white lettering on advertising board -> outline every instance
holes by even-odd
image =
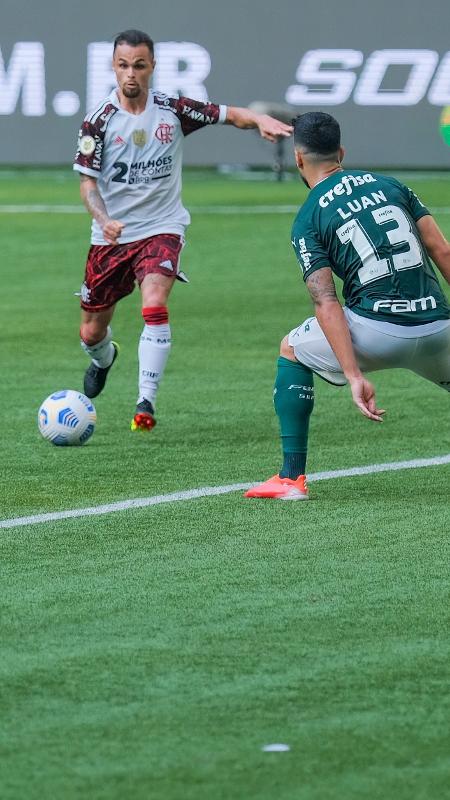
[[[450,51],[446,52],[439,65],[439,55],[435,50],[421,49],[388,49],[372,51],[366,59],[362,51],[343,49],[319,49],[306,52],[300,62],[296,72],[297,83],[288,87],[285,96],[286,101],[293,105],[340,105],[350,100],[353,91],[353,101],[359,106],[415,106],[422,100],[429,88],[427,99],[431,105],[444,106],[450,104]],[[400,88],[394,91],[385,90],[382,85],[389,71],[396,67],[407,68],[407,76]],[[356,71],[360,66],[362,70],[358,76]]]
[[[47,111],[45,56],[44,45],[40,42],[16,42],[6,65],[0,48],[0,115],[11,115],[18,111],[27,117],[44,116]],[[162,42],[155,45],[155,56],[157,63],[152,84],[156,90],[174,96],[181,94],[203,101],[208,99],[205,83],[211,69],[211,59],[207,50],[199,44],[191,42]],[[87,47],[86,91],[86,110],[93,108],[109,94],[116,84],[111,62],[112,56],[112,44],[108,42],[92,42]],[[80,105],[78,94],[70,89],[61,89],[52,99],[52,106],[56,116],[71,116],[78,113]]]
[[[296,71],[296,83],[288,86],[284,99],[293,106],[338,106],[350,101],[360,106],[383,106],[400,107],[415,106],[426,97],[431,106],[450,106],[450,50],[441,55],[437,51],[428,49],[379,49],[367,54],[355,49],[314,49],[303,54]],[[45,63],[45,50],[42,42],[15,42],[6,64],[0,48],[0,115],[10,115],[18,112],[27,117],[44,116],[47,112],[49,102],[56,116],[71,116],[77,113],[80,106],[79,95],[70,88],[62,87],[48,102]],[[206,48],[195,42],[160,42],[155,45],[156,67],[153,82],[154,88],[171,96],[181,94],[203,101],[209,99],[205,83],[211,71],[211,56]],[[112,44],[108,42],[91,42],[87,48],[86,75],[86,110],[91,109],[105,97],[116,84],[111,64]],[[385,87],[391,75],[397,75],[397,88],[393,90]]]

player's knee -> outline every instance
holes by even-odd
[[[171,278],[155,273],[151,273],[146,275],[140,286],[142,299],[143,307],[157,307],[166,306],[175,278]]]
[[[285,358],[293,361],[297,361],[295,356],[293,347],[289,344],[288,337],[289,336],[285,336],[282,340],[280,346],[280,355]]]
[[[142,292],[143,307],[157,307],[166,306],[167,304],[169,293],[166,288],[162,286],[155,285],[150,288],[146,286],[146,290]]]
[[[107,332],[107,326],[102,325],[96,320],[81,323],[80,330],[80,336],[83,342],[89,346],[93,346],[103,340]]]

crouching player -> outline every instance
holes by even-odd
[[[281,428],[283,464],[278,474],[247,492],[245,496],[293,500],[309,499],[305,476],[309,420],[314,404],[314,373],[334,385],[349,384],[354,403],[368,419],[381,423],[385,411],[377,407],[374,387],[365,376],[365,372],[405,367],[450,392],[450,310],[432,267],[431,258],[450,284],[450,246],[428,211],[413,192],[393,178],[361,170],[344,170],[339,123],[329,114],[311,111],[296,118],[294,128],[295,159],[302,178],[311,191],[295,220],[292,231],[292,243],[315,308],[315,314],[282,340],[275,385],[274,401]],[[343,280],[344,307],[338,302],[333,275]]]

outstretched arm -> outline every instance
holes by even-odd
[[[96,178],[80,173],[80,194],[84,204],[88,211],[101,227],[105,238],[111,245],[116,245],[124,227],[124,223],[117,220],[113,220],[108,216],[106,208],[102,198],[98,190]]]
[[[431,215],[427,215],[420,218],[416,223],[420,234],[421,239],[429,255],[440,271],[450,285],[450,243],[447,241],[439,227]]]
[[[289,137],[292,133],[293,127],[282,122],[266,114],[258,114],[246,108],[228,106],[225,124],[229,124],[242,129],[259,129],[260,135],[269,141],[274,142],[281,137]]]
[[[347,322],[341,305],[336,294],[331,268],[322,268],[312,273],[310,277],[306,279],[306,284],[314,303],[316,316],[321,328],[334,352],[350,385],[353,401],[362,413],[367,417],[375,421],[383,421],[384,410],[376,408],[375,391],[373,386],[362,374],[357,363]]]

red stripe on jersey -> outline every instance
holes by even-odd
[[[149,325],[160,325],[167,324],[169,319],[167,306],[161,306],[159,307],[144,307],[142,310],[142,315],[146,324]]]

